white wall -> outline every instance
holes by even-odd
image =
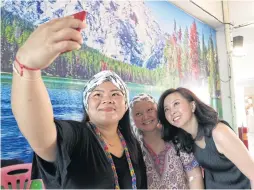
[[[232,36],[236,36],[240,35],[244,37],[244,41],[243,45],[245,56],[243,57],[233,57],[233,68],[234,74],[233,72],[235,83],[236,106],[237,114],[237,125],[240,126],[243,124],[247,127],[247,119],[245,111],[245,104],[244,100],[245,90],[247,87],[254,88],[254,34],[254,24],[249,26],[240,28],[232,30]],[[233,1],[229,3],[230,12],[230,16],[235,25],[240,25],[245,23],[254,22],[254,1]],[[240,14],[235,14],[236,11]]]
[[[252,45],[245,45],[245,48],[246,56],[242,57],[233,57],[234,72],[235,80],[235,91],[237,102],[236,100],[237,118],[237,125],[240,126],[243,124],[245,125],[243,126],[247,126],[247,119],[245,111],[245,103],[244,96],[249,94],[246,90],[247,89],[254,89],[254,54]]]
[[[253,113],[254,112],[250,113],[246,116],[246,126],[248,127],[249,131],[249,132],[254,134],[254,117]],[[248,86],[250,87],[245,87],[244,92],[245,92],[245,96],[252,97],[253,103],[254,105],[254,86]],[[254,84],[254,80],[253,79],[252,84]],[[254,151],[254,147],[253,145],[253,149]]]
[[[217,43],[218,57],[219,70],[221,82],[221,97],[222,101],[223,117],[224,120],[228,121],[231,126],[233,126],[233,111],[231,105],[232,105],[231,100],[232,96],[230,86],[230,80],[234,80],[231,78],[232,79],[228,78],[231,76],[232,77],[230,72],[230,68],[228,64],[228,57],[226,47],[226,43],[224,27],[219,28],[221,29],[217,29],[216,36]]]

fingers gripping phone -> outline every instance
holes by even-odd
[[[73,15],[75,19],[80,19],[78,20],[84,21],[86,17],[86,12],[84,11],[79,12],[74,14]],[[76,30],[80,32],[82,30],[80,28],[76,28],[78,29]]]
[[[78,20],[84,21],[86,17],[86,12],[84,11],[79,12],[74,14],[73,15],[75,19],[80,19]],[[79,28],[75,29],[80,32],[82,30]],[[60,54],[66,53],[71,51],[65,51]]]

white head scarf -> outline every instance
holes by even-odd
[[[157,104],[155,100],[151,95],[143,93],[142,93],[138,95],[133,97],[133,98],[130,103],[130,109],[132,109],[135,103],[141,101],[147,101],[151,102],[155,104]]]
[[[83,94],[83,104],[86,111],[88,111],[88,100],[89,96],[94,89],[101,84],[108,81],[113,83],[117,88],[121,90],[125,98],[126,105],[128,108],[129,97],[129,93],[126,85],[122,79],[114,72],[109,70],[104,70],[106,71],[102,71],[93,76],[87,83],[84,89]]]
[[[142,93],[138,95],[133,97],[133,98],[130,103],[130,113],[131,111],[130,117],[131,125],[133,128],[134,133],[136,136],[136,137],[140,143],[141,145],[142,148],[143,146],[143,135],[141,131],[136,127],[132,114],[132,110],[135,104],[136,103],[142,101],[146,101],[156,104],[157,107],[157,104],[155,100],[151,95],[143,93]]]

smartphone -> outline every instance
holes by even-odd
[[[82,11],[74,14],[73,15],[75,19],[80,19],[78,20],[84,21],[86,17],[86,11]],[[80,32],[82,30],[79,28],[75,29]],[[62,52],[61,54],[68,52],[70,51],[64,51],[66,52]]]
[[[84,21],[86,17],[86,12],[84,11],[79,12],[74,14],[73,15],[75,19],[80,19],[78,20]],[[79,28],[75,29],[80,32],[82,30]]]

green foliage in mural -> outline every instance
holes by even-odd
[[[165,68],[166,72],[165,77],[164,84],[171,87],[186,86],[195,87],[199,87],[207,83],[210,97],[210,103],[219,113],[221,117],[222,113],[220,102],[218,99],[220,99],[220,82],[218,70],[218,64],[216,50],[212,37],[211,33],[208,40],[208,45],[206,45],[203,33],[199,34],[197,28],[195,21],[194,20],[190,28],[186,27],[182,35],[182,27],[177,28],[177,24],[174,20],[174,31],[167,36],[166,45],[164,49],[164,55],[166,59],[166,63]],[[199,39],[199,35],[201,35],[202,42]]]
[[[164,55],[166,59],[166,66],[168,83],[175,87],[183,85],[187,83],[191,83],[193,87],[193,85],[199,86],[203,84],[208,83],[210,96],[218,96],[216,89],[218,93],[218,88],[216,84],[219,77],[215,74],[218,73],[217,65],[217,58],[213,40],[211,34],[208,41],[208,48],[205,43],[204,34],[198,34],[197,27],[194,20],[190,28],[186,27],[182,36],[182,31],[181,27],[177,28],[177,24],[178,23],[174,22],[174,31],[167,36],[166,45],[164,51]],[[202,43],[199,39],[199,35],[202,35]]]
[[[118,74],[127,82],[142,83],[142,84],[159,85],[159,86],[164,84],[161,79],[162,76],[165,76],[165,68],[159,68],[151,70],[133,65],[127,64],[117,60],[107,57],[96,50],[88,47],[84,45],[81,50],[65,53],[56,59],[54,63],[48,69],[43,70],[43,74],[47,76],[63,77],[67,78],[80,79],[88,79],[99,71],[107,69],[115,71]],[[2,52],[3,58],[2,71],[8,72],[12,72],[12,68],[11,66],[13,59],[14,61],[15,54],[18,49],[27,39],[33,30],[33,27],[26,22],[21,20],[17,17],[14,16],[3,10],[2,21],[1,30],[2,28],[1,38],[3,47],[4,47]]]
[[[197,30],[197,26],[194,20],[190,27],[185,27],[183,30],[182,27],[178,27],[176,21],[174,21],[174,31],[166,36],[164,51],[165,62],[155,69],[151,70],[141,67],[125,63],[108,57],[96,50],[85,45],[80,49],[82,50],[65,53],[58,57],[52,65],[43,71],[43,75],[47,76],[68,78],[75,79],[88,79],[99,71],[108,69],[116,72],[124,81],[129,82],[143,84],[154,85],[168,88],[182,86],[186,86],[185,84],[190,83],[193,85],[199,86],[203,84],[208,84],[210,97],[215,98],[220,96],[219,78],[217,65],[217,58],[213,40],[211,34],[208,41],[208,45],[205,44],[204,34],[199,34]],[[2,13],[1,30],[2,60],[1,70],[5,72],[12,72],[12,68],[11,64],[15,57],[15,54],[19,47],[26,41],[33,29],[29,23],[14,16],[4,10]],[[202,35],[202,41],[199,40],[199,35]]]

